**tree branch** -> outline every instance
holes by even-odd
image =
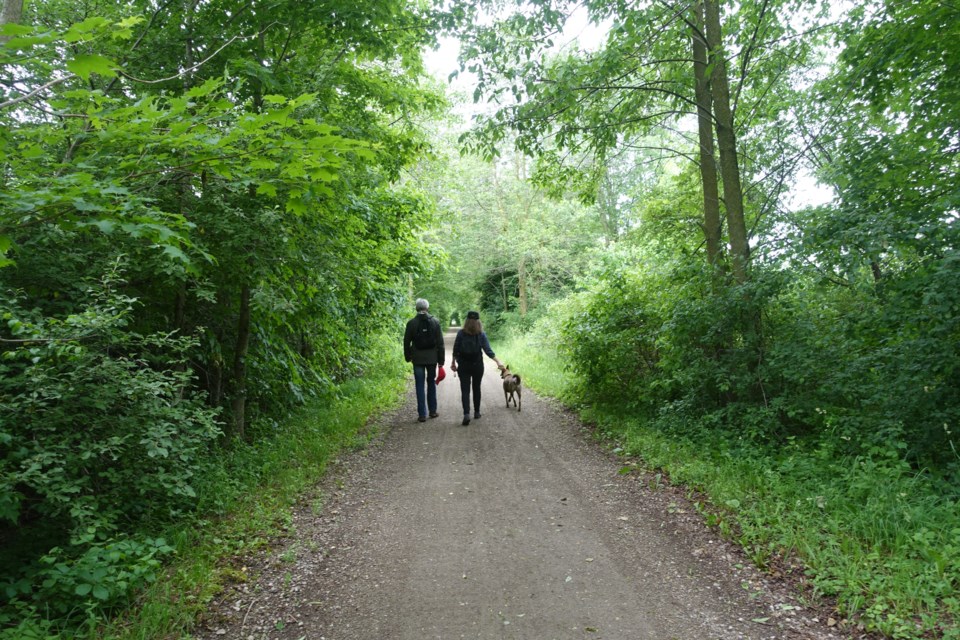
[[[9,100],[0,104],[0,109],[2,109],[23,102],[56,85],[69,80],[73,79],[77,77],[75,74],[69,74],[58,79],[49,82],[24,95],[14,99]]]
[[[229,40],[205,59],[188,68],[183,70],[172,76],[165,78],[153,80],[138,79],[118,69],[118,74],[131,81],[143,84],[158,84],[171,81],[193,72],[212,59],[228,46],[238,39],[248,39],[254,36],[241,36],[237,35]]]

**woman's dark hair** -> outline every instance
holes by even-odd
[[[468,317],[464,323],[462,331],[468,335],[479,335],[483,330],[482,325],[479,319]]]

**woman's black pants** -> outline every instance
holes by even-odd
[[[471,386],[473,393],[473,403],[474,413],[480,413],[481,393],[481,384],[483,373],[483,362],[478,363],[458,363],[458,371],[460,382],[463,410],[465,416],[470,416],[470,398]]]

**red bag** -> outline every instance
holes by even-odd
[[[438,367],[435,383],[439,384],[446,376],[444,367],[440,364]]]

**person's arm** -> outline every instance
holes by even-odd
[[[457,332],[452,349],[452,355],[451,370],[455,372],[458,370],[457,359],[459,354],[460,346],[461,342],[462,330]]]
[[[495,354],[491,346],[487,336],[484,331],[481,335],[481,348],[487,356],[496,362],[498,368],[503,369],[504,365],[497,359]]]

